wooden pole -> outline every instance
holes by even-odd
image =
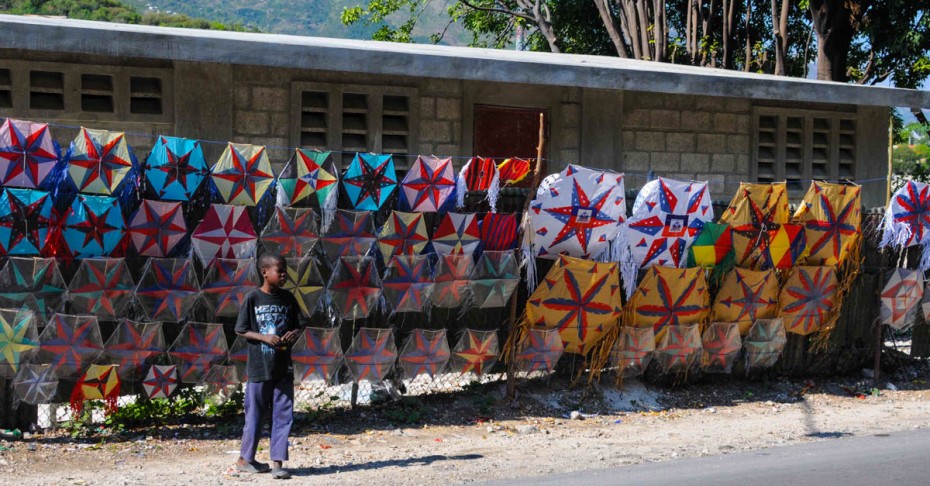
[[[537,157],[532,180],[529,190],[525,197],[523,208],[522,215],[526,215],[540,181],[540,176],[544,164],[543,157],[543,151],[545,143],[545,124],[544,113],[540,113],[539,118],[539,131],[537,151]],[[507,383],[506,394],[508,400],[514,400],[516,392],[515,371],[515,357],[507,365],[506,373]],[[510,299],[509,333],[516,333],[516,314],[519,297],[519,290],[513,292]],[[523,239],[524,237],[522,224],[517,234],[517,249],[522,248]],[[534,258],[531,253],[528,258]]]
[[[883,343],[883,325],[879,310],[879,316],[875,319],[874,346],[873,386],[877,388],[880,386],[880,376],[881,354]],[[877,286],[876,291],[879,309],[881,309],[881,295],[884,284],[885,258],[885,250],[883,248],[880,253],[880,262]]]

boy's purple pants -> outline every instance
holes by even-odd
[[[261,422],[262,416],[271,408],[271,426],[270,457],[272,461],[288,461],[288,438],[293,420],[293,404],[294,388],[292,376],[283,379],[247,383],[244,401],[244,409],[245,421],[240,455],[246,461],[250,462],[254,460],[256,451],[262,432]]]

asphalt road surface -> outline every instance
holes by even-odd
[[[678,485],[711,484],[716,486],[737,485],[743,486],[788,485],[842,486],[903,484],[914,485],[930,485],[930,430],[913,430],[889,434],[824,440],[812,443],[772,448],[756,451],[631,466],[494,482],[487,484],[530,485]]]

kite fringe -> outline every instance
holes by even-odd
[[[593,346],[589,351],[590,358],[590,368],[588,382],[590,385],[595,381],[599,383],[602,374],[610,369],[610,358],[612,350],[616,342],[619,338],[622,321],[618,320],[604,335],[598,343]]]
[[[610,256],[610,260],[619,263],[621,276],[626,299],[629,300],[635,291],[637,284],[637,278],[639,270],[638,264],[634,261],[628,238],[628,227],[626,221],[620,225],[616,234],[609,245]]]
[[[494,174],[487,192],[487,199],[489,203],[491,213],[497,213],[497,204],[500,192],[500,176],[499,171],[495,165],[494,168]]]
[[[922,248],[921,257],[918,268],[921,273],[926,272],[930,267],[930,241],[922,243]]]
[[[857,279],[863,262],[862,253],[862,238],[860,233],[851,246],[846,262],[836,268],[838,287],[834,306],[831,314],[813,339],[811,350],[815,352],[826,351],[829,347],[831,337],[841,313],[845,299]]]
[[[519,347],[525,342],[528,336],[530,324],[526,313],[524,310],[518,318],[501,349],[501,360],[509,365],[515,363],[519,351]]]
[[[465,206],[465,199],[467,191],[467,185],[465,175],[466,172],[472,163],[473,159],[469,159],[461,169],[456,180],[456,207],[461,208]]]
[[[338,196],[338,192],[337,188],[331,188],[321,206],[321,220],[322,226],[321,233],[326,233],[333,222],[337,210]]]
[[[537,269],[533,247],[533,238],[534,232],[532,222],[528,212],[524,212],[519,231],[519,233],[522,238],[520,250],[522,254],[522,263],[526,269],[526,279],[525,283],[529,295],[533,293],[536,287]]]

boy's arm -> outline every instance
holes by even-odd
[[[278,346],[282,341],[282,337],[272,334],[267,335],[255,332],[250,330],[243,333],[237,331],[237,335],[241,336],[248,340],[252,340],[262,342],[274,347]]]

